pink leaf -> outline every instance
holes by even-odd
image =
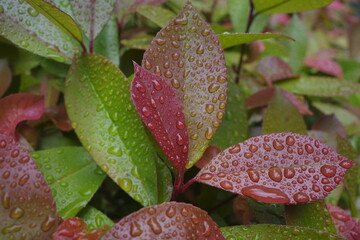
[[[110,229],[102,239],[103,240],[109,240],[120,239],[124,240],[129,239],[192,239],[203,240],[208,239],[210,240],[225,239],[222,235],[216,223],[210,218],[206,212],[190,204],[174,202],[167,202],[162,204],[144,208],[122,219]]]
[[[340,65],[334,61],[329,59],[317,58],[311,58],[309,57],[305,59],[305,66],[316,69],[321,72],[331,75],[336,76],[341,79],[342,79],[343,75],[342,69]]]
[[[74,218],[69,218],[60,224],[53,238],[53,240],[100,240],[101,235],[104,229],[104,227],[90,231],[87,230],[87,224],[81,219],[77,217],[72,217]]]
[[[337,118],[334,114],[330,114],[332,115],[324,115],[317,119],[317,121],[313,124],[312,129],[314,130],[318,130],[330,133],[334,135],[334,136],[338,135],[345,139],[347,139],[346,129],[345,128]]]
[[[255,71],[263,76],[269,85],[272,82],[284,79],[297,77],[297,75],[293,73],[289,65],[284,61],[278,57],[274,56],[267,56],[260,61],[255,68]]]
[[[57,227],[58,223],[58,217],[56,211],[55,201],[53,199],[51,190],[35,163],[30,157],[26,150],[21,147],[12,137],[0,133],[0,197],[1,201],[0,208],[0,221],[2,228],[0,235],[0,239],[50,239]]]
[[[10,95],[0,100],[0,113],[1,111],[0,119],[0,131],[1,133],[15,138],[15,130],[18,123],[24,120],[35,120],[39,119],[42,115],[44,111],[44,100],[42,96],[37,96],[32,94],[26,93],[19,93],[17,94]]]
[[[49,108],[48,107],[45,111],[46,114],[54,124],[56,127],[63,131],[70,131],[73,129],[71,123],[70,118],[69,120],[64,104],[56,106]]]
[[[360,239],[360,224],[356,219],[352,218],[349,214],[339,207],[333,205],[329,203],[325,203],[329,211],[336,228],[337,232],[339,236],[348,240],[355,240]]]
[[[293,94],[289,92],[282,89],[281,90],[282,94],[291,101],[301,114],[306,115],[313,115],[313,112],[309,110],[307,106],[301,101]]]
[[[197,181],[229,191],[238,194],[254,198],[258,200],[270,203],[276,203],[293,204],[304,203],[322,199],[328,195],[342,180],[347,170],[355,165],[353,162],[338,154],[328,146],[313,138],[293,133],[276,133],[252,138],[231,147],[222,152],[205,167],[200,171],[196,177]]]
[[[171,86],[168,85],[163,78],[148,71],[135,63],[134,62],[135,72],[135,76],[131,86],[132,99],[142,120],[151,132],[170,161],[179,172],[183,173],[187,161],[189,141],[182,106],[174,92]]]

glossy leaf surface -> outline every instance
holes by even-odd
[[[186,127],[183,110],[182,106],[174,92],[173,88],[168,84],[167,84],[163,78],[148,71],[135,63],[134,64],[134,68],[135,76],[132,82],[131,89],[132,99],[139,115],[144,123],[154,136],[164,153],[173,165],[180,173],[184,172],[185,167],[188,155],[189,142]]]
[[[77,216],[81,218],[87,225],[89,230],[91,230],[96,229],[101,227],[106,226],[105,228],[109,228],[115,223],[110,219],[105,215],[105,214],[93,207],[89,205],[87,205],[87,207],[82,210]]]
[[[190,3],[187,3],[179,14],[165,27],[159,32],[145,52],[142,64],[146,69],[165,78],[168,83],[172,85],[178,98],[183,106],[190,144],[189,149],[189,156],[188,163],[186,167],[189,168],[199,159],[209,143],[220,124],[225,112],[227,89],[227,73],[222,49],[217,36],[208,24],[203,20]]]
[[[0,208],[0,220],[1,224],[0,239],[50,239],[57,228],[58,222],[55,203],[53,199],[51,191],[45,180],[35,163],[30,157],[25,149],[24,149],[12,138],[0,133],[0,167],[1,171],[0,184],[0,197],[1,201]]]
[[[24,120],[34,120],[39,119],[42,115],[44,111],[44,98],[40,96],[35,95],[28,93],[19,93],[17,94],[13,94],[5,97],[0,100],[0,113],[1,111],[0,120],[0,132],[13,138],[15,138],[15,132],[17,124]]]
[[[87,226],[85,222],[81,219],[77,217],[73,217],[73,218],[66,219],[65,221],[60,224],[56,232],[53,237],[53,240],[99,240],[103,230],[102,228],[89,231],[87,230]]]
[[[246,140],[248,135],[248,125],[247,114],[244,105],[243,97],[240,89],[238,85],[233,82],[229,82],[228,98],[225,115],[222,124],[219,128],[214,137],[211,143],[225,149],[239,142]]]
[[[43,15],[49,20],[65,32],[71,36],[75,39],[80,42],[82,42],[82,36],[81,31],[74,20],[67,14],[49,3],[49,2],[42,0],[25,0],[26,2]]]
[[[344,78],[343,77],[343,73],[342,69],[340,65],[334,61],[330,59],[313,58],[309,57],[307,59],[306,57],[304,64],[306,65],[305,66],[316,69],[321,72],[338,77],[340,79]]]
[[[309,0],[275,0],[271,1],[263,0],[254,0],[254,3],[256,11],[268,14],[281,13],[288,13],[304,11],[320,8],[321,8],[329,4],[335,0],[319,0],[315,1]]]
[[[319,230],[310,228],[295,226],[278,225],[264,224],[255,224],[257,225],[244,226],[240,226],[224,227],[220,228],[221,231],[226,239],[231,240],[242,240],[255,239],[259,240],[276,239],[291,239],[295,240],[312,239],[329,239],[338,240],[343,239],[333,234]]]
[[[137,7],[137,12],[150,20],[156,24],[161,27],[165,27],[176,15],[171,11],[167,9],[160,6],[155,6],[144,5]]]
[[[285,35],[280,34],[264,33],[224,33],[218,35],[221,44],[223,48],[227,48],[238,45],[251,42],[258,40],[261,40],[273,38],[280,38],[284,39],[293,40],[292,38]]]
[[[52,22],[27,3],[24,1],[4,1],[2,4],[3,11],[0,11],[0,15],[4,21],[0,21],[0,34],[11,41],[18,46],[39,55],[61,62],[69,63],[71,58],[73,57],[75,47],[79,46],[75,39],[72,38],[66,33],[59,28]]]
[[[111,15],[111,13],[115,5],[116,0],[71,0],[70,3],[75,14],[75,18],[90,41],[94,40],[96,37],[105,26],[107,22]]]
[[[311,96],[329,97],[336,96],[345,96],[354,94],[360,92],[360,84],[354,82],[338,80],[339,79],[328,77],[322,77],[302,76],[298,79],[285,81],[278,83],[278,87],[279,86],[293,93]]]
[[[336,229],[339,236],[348,240],[353,240],[360,239],[360,225],[359,221],[353,218],[346,212],[344,210],[337,206],[335,206],[329,203],[325,204],[328,208],[331,216],[335,224]]]
[[[353,162],[338,154],[328,146],[313,138],[298,134],[288,133],[277,133],[252,138],[231,147],[222,152],[205,167],[200,171],[196,177],[197,181],[211,185],[234,193],[251,197],[264,202],[273,203],[298,204],[322,199],[341,182],[347,170],[355,165]]]
[[[206,212],[190,204],[174,202],[168,202],[159,205],[143,208],[136,212],[122,219],[110,229],[102,239],[103,240],[124,239],[184,239],[193,238],[201,240],[207,239],[211,240],[224,239],[216,223],[210,218]]]
[[[36,163],[40,170],[44,175],[45,179],[50,186],[52,190],[54,198],[57,204],[57,210],[60,216],[65,219],[70,217],[74,217],[82,208],[84,208],[98,189],[106,176],[91,158],[85,149],[81,147],[60,147],[31,153],[32,158],[36,160]]]
[[[158,160],[146,135],[144,127],[136,112],[130,97],[130,84],[123,74],[109,61],[97,55],[84,54],[74,61],[68,76],[65,92],[66,107],[74,128],[82,143],[99,166],[125,191],[136,200],[145,206],[168,200],[167,190],[170,186],[166,185],[160,188],[160,181],[166,184],[171,176],[168,169],[162,169],[164,175],[162,179],[158,179]]]
[[[289,65],[284,61],[280,58],[275,56],[267,56],[260,60],[258,64],[257,64],[255,68],[255,72],[259,73],[260,75],[264,77],[265,80],[269,83],[280,80],[288,78],[293,78],[297,76],[297,75],[293,73]]]

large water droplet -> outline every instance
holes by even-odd
[[[10,211],[10,217],[15,219],[20,218],[24,215],[24,211],[23,209],[19,207],[16,207]]]
[[[210,114],[214,111],[214,105],[212,104],[206,104],[206,112]]]
[[[158,235],[158,234],[162,233],[162,229],[160,224],[158,222],[156,218],[152,217],[153,218],[150,218],[147,222],[149,226],[154,233]]]
[[[293,194],[295,195],[293,196],[295,201],[299,203],[305,203],[309,201],[309,198],[307,194],[302,192],[298,192],[300,193]]]
[[[130,224],[130,235],[133,237],[137,237],[141,235],[143,231],[142,230],[138,222],[134,221]]]
[[[273,167],[269,169],[269,177],[273,180],[277,182],[280,182],[282,179],[282,172],[280,168],[278,167]]]
[[[107,152],[116,156],[122,156],[123,154],[121,147],[113,147],[115,146],[111,147],[107,150]]]
[[[132,188],[132,181],[130,179],[126,178],[121,178],[123,179],[119,179],[118,182],[119,185],[124,191],[129,192]]]
[[[247,171],[249,178],[254,182],[258,182],[260,178],[260,176],[259,172],[256,170],[251,169]]]
[[[223,181],[219,183],[221,184],[220,185],[223,189],[228,190],[233,190],[233,184],[231,182],[227,181]]]
[[[45,220],[42,222],[41,226],[41,230],[45,232],[49,231],[55,224],[56,222],[55,218],[51,216],[47,216]]]
[[[213,93],[217,91],[220,87],[220,85],[216,83],[212,83],[208,88],[208,91],[211,93]]]
[[[290,203],[290,200],[285,193],[278,189],[274,188],[270,188],[262,186],[257,185],[253,185],[253,186],[246,187],[241,190],[242,194],[246,196],[251,197],[264,202],[271,203],[287,204]]]
[[[323,165],[320,169],[321,173],[326,177],[330,178],[335,176],[336,172],[336,167],[334,166],[327,165]]]

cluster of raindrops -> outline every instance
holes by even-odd
[[[210,218],[206,212],[196,207],[189,204],[173,202],[169,202],[158,205],[144,208],[124,218],[111,228],[101,240],[120,239],[172,239],[203,240],[207,239],[216,240],[224,239],[216,223]]]
[[[56,229],[58,223],[58,219],[54,200],[50,189],[35,163],[30,157],[26,151],[10,137],[0,134],[0,219],[0,236],[4,236],[7,239],[42,239],[49,238]]]
[[[188,153],[188,137],[182,107],[173,90],[162,78],[135,64],[135,77],[132,83],[132,98],[139,114],[145,124],[152,133],[167,157],[179,172],[183,172],[186,164]]]
[[[91,240],[100,239],[100,238],[103,228],[101,228],[90,231],[87,230],[87,226],[85,222],[81,219],[77,217],[73,217],[67,219],[60,224],[57,230],[52,239],[55,240],[64,240],[83,239],[87,239]]]
[[[189,159],[191,164],[200,158],[206,147],[222,121],[225,112],[227,88],[227,71],[224,58],[223,51],[217,36],[208,24],[203,20],[190,3],[187,3],[177,17],[159,32],[145,52],[142,64],[144,68],[154,73],[163,77],[173,88],[176,94],[183,106],[190,144]]]
[[[237,144],[229,148],[222,152],[205,167],[201,170],[197,176],[198,181],[239,194],[251,197],[266,202],[292,204],[304,203],[324,198],[342,181],[345,174],[348,169],[355,165],[353,162],[338,154],[328,146],[313,138],[297,134],[289,133],[280,133],[260,136],[249,139],[242,143]]]
[[[129,88],[129,82],[116,66],[101,56],[89,54],[85,54],[75,60],[70,70],[68,79],[65,88],[65,99],[66,107],[74,128],[80,140],[86,149],[101,168],[105,172],[125,191],[129,193],[133,198],[145,205],[154,204],[157,202],[156,195],[150,192],[156,179],[153,178],[157,173],[152,146],[146,135],[144,127],[136,111],[131,99]]]

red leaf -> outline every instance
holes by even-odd
[[[135,76],[132,82],[131,88],[132,98],[137,110],[143,121],[151,132],[170,161],[179,172],[183,174],[186,163],[188,154],[188,145],[189,143],[182,106],[174,92],[171,86],[168,85],[163,78],[148,71],[135,63],[134,62],[135,72]]]
[[[101,235],[104,229],[103,227],[98,229],[95,229],[89,232],[88,232],[86,223],[81,219],[77,217],[73,217],[73,218],[66,219],[65,221],[60,224],[53,238],[53,240],[100,240]]]
[[[267,83],[271,85],[271,81],[272,82],[284,79],[297,77],[297,75],[293,73],[290,66],[284,61],[278,57],[274,56],[268,56],[266,57],[265,57],[259,62],[255,68],[255,71],[263,76],[267,82]]]
[[[0,113],[1,111],[0,120],[0,131],[1,133],[15,138],[15,130],[18,123],[24,120],[34,120],[39,119],[42,115],[44,111],[44,101],[43,97],[27,93],[19,93],[17,94],[10,95],[0,100]]]
[[[196,167],[200,168],[200,169],[207,165],[217,154],[221,152],[221,151],[220,147],[213,145],[209,145],[208,147],[201,158],[195,163]]]
[[[120,239],[124,240],[129,239],[192,239],[203,240],[208,239],[210,240],[225,239],[222,235],[216,223],[210,218],[206,212],[190,204],[174,202],[167,202],[162,204],[144,208],[122,219],[110,229],[102,239],[103,240],[109,240]]]
[[[46,115],[49,117],[56,127],[63,131],[70,131],[73,129],[71,123],[70,118],[69,120],[64,104],[56,106],[49,108],[48,107],[45,111]]]
[[[334,136],[338,135],[345,139],[347,139],[347,136],[345,128],[341,123],[336,117],[333,113],[332,115],[324,115],[319,118],[318,119],[313,125],[312,128],[314,130],[318,130],[330,133],[330,134],[334,134]]]
[[[360,224],[356,219],[352,218],[349,214],[339,207],[333,205],[329,203],[325,203],[329,211],[336,228],[337,232],[339,236],[348,240],[355,240],[360,239]]]
[[[338,154],[328,146],[313,138],[293,133],[276,133],[252,138],[231,147],[222,152],[205,167],[200,171],[196,177],[197,181],[205,183],[234,193],[251,197],[264,202],[292,204],[304,203],[322,199],[342,181],[347,170],[355,165],[353,162]]]
[[[282,94],[291,101],[301,114],[306,115],[313,115],[313,112],[309,110],[307,106],[302,102],[293,94],[285,90],[281,89]]]
[[[14,139],[6,135],[0,134],[0,197],[1,201],[0,208],[0,221],[2,228],[0,235],[0,239],[50,239],[57,227],[58,223],[58,218],[55,205],[50,188],[47,184],[43,176],[37,167],[35,162],[31,159],[26,150],[21,147]]]
[[[321,72],[331,75],[336,76],[341,79],[342,79],[343,75],[342,69],[340,65],[334,61],[330,59],[316,58],[311,58],[309,57],[305,59],[305,66],[316,69]]]

